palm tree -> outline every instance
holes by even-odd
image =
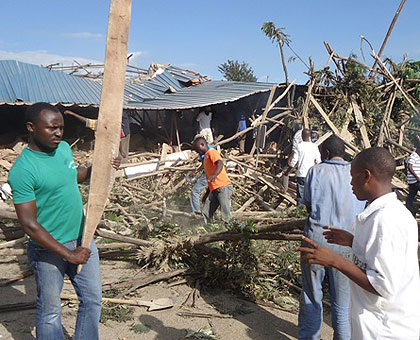
[[[279,47],[280,51],[283,68],[285,74],[286,84],[287,86],[289,83],[288,78],[288,74],[284,55],[283,46],[285,43],[289,46],[290,41],[289,37],[291,37],[282,31],[286,28],[282,27],[276,27],[273,22],[266,22],[262,25],[261,29],[265,34],[271,41],[273,43],[277,43]]]

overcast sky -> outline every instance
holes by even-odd
[[[133,0],[130,31],[129,52],[135,54],[131,60],[136,66],[147,68],[151,62],[166,63],[199,72],[214,79],[222,79],[216,67],[229,59],[244,61],[249,64],[260,81],[284,82],[278,47],[270,42],[261,31],[262,24],[270,20],[280,27],[284,27],[292,42],[292,46],[306,61],[310,55],[314,58],[315,68],[323,68],[329,58],[323,44],[324,40],[329,42],[336,53],[347,57],[352,51],[362,59],[360,48],[360,35],[364,35],[378,51],[397,8],[401,0],[355,0],[351,1],[335,0],[214,0],[210,1],[198,0]],[[75,59],[80,62],[103,62],[109,6],[109,0],[36,1],[32,0],[0,0],[0,11],[2,17],[0,24],[0,59],[15,59],[36,64],[47,64],[59,62],[69,65]],[[420,25],[416,24],[420,16],[420,0],[407,0],[384,53],[398,63],[406,53],[409,59],[420,60]],[[297,78],[298,83],[306,82],[305,67],[299,60],[287,64],[291,80]],[[372,64],[367,47],[365,47],[366,64]],[[286,48],[286,60],[293,54]]]

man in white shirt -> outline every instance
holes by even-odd
[[[407,161],[407,181],[409,185],[409,193],[406,199],[406,207],[415,217],[416,213],[413,204],[416,197],[417,193],[420,189],[420,145],[418,145],[413,153],[412,152]]]
[[[297,171],[296,175],[297,185],[297,196],[298,206],[303,204],[302,200],[303,196],[305,180],[307,173],[312,166],[321,162],[321,156],[317,145],[311,142],[310,137],[311,135],[310,130],[306,128],[302,130],[302,142],[297,145],[296,150],[293,154],[293,156],[289,166],[285,173],[285,176],[288,176],[291,170],[297,165]]]
[[[352,262],[303,236],[303,240],[313,248],[304,247],[298,248],[303,254],[302,260],[312,264],[318,264],[338,269],[351,280],[351,338],[356,340],[361,339],[366,340],[387,339],[418,340],[420,333],[420,285],[417,252],[418,245],[417,240],[418,234],[416,221],[392,191],[391,181],[395,171],[395,162],[389,151],[383,148],[373,147],[363,151],[356,156],[351,166],[353,192],[359,200],[367,200],[368,205],[362,213],[357,216],[354,236],[347,231],[329,226],[324,227],[327,242],[351,247],[353,252]]]
[[[292,139],[292,150],[289,155],[288,161],[288,165],[290,165],[291,159],[292,161],[293,156],[297,151],[297,147],[302,141],[302,131],[303,129],[302,124],[298,123],[295,126],[295,132]]]
[[[211,109],[207,107],[202,111],[200,112],[196,118],[196,120],[199,124],[199,128],[200,128],[199,134],[203,136],[206,140],[208,144],[212,144],[214,140],[212,131],[211,126],[212,112],[209,110]]]

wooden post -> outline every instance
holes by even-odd
[[[174,114],[174,119],[175,129],[177,141],[177,147],[179,153],[181,150],[181,145],[179,131],[177,123],[177,114]]]
[[[271,89],[269,97],[267,101],[266,106],[262,115],[260,119],[255,120],[251,125],[255,127],[255,123],[260,122],[258,121],[264,122],[266,117],[269,110],[269,108],[273,100],[274,95],[277,87],[277,84],[273,84],[272,88]],[[251,150],[250,155],[253,155],[256,149],[256,140],[255,138],[253,146]]]
[[[104,72],[98,121],[93,159],[92,171],[85,224],[82,242],[83,247],[89,248],[96,228],[100,221],[108,197],[113,184],[113,178],[114,170],[111,165],[112,161],[118,154],[122,116],[126,68],[129,30],[131,11],[131,0],[111,0],[108,26]],[[79,264],[78,273],[83,268]]]

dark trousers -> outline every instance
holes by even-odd
[[[297,202],[298,206],[302,205],[303,203],[303,198],[305,181],[305,177],[296,177],[297,183]]]
[[[413,204],[416,197],[417,193],[420,189],[420,182],[417,182],[413,184],[409,184],[409,193],[406,200],[406,207],[412,214],[414,217],[416,214],[416,210],[415,212]]]

